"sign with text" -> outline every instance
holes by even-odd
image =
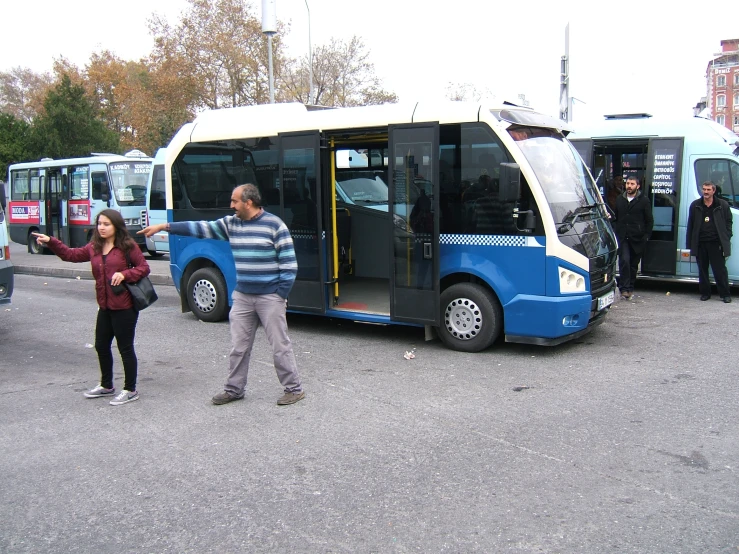
[[[8,220],[10,224],[40,224],[40,205],[39,201],[27,202],[29,201],[18,201],[16,202],[11,202],[9,206],[9,216]]]

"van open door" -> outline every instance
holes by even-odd
[[[390,125],[389,130],[389,205],[392,243],[391,250],[391,320],[438,326],[440,321],[439,242],[439,171],[438,164],[439,142],[439,123],[424,123],[411,125]]]
[[[279,186],[281,190],[281,215],[292,236],[298,264],[298,273],[288,300],[290,309],[324,314],[326,309],[325,292],[326,270],[322,262],[325,258],[321,212],[320,134],[316,132],[294,133],[280,134],[279,165]]]
[[[648,275],[675,275],[678,261],[678,223],[682,161],[684,138],[649,138],[645,186],[642,191],[651,199],[654,226],[651,238],[648,242],[641,264],[641,273]]]

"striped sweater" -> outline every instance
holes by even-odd
[[[196,221],[170,223],[169,232],[173,234],[229,241],[234,258],[237,277],[236,291],[246,294],[269,294],[276,293],[286,299],[294,283],[298,267],[292,239],[289,230],[279,217],[265,211],[255,219],[245,221],[235,216],[227,216],[214,221]]]

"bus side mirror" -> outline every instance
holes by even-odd
[[[514,202],[518,200],[520,196],[521,180],[520,168],[518,164],[514,163],[500,163],[499,191],[499,202]]]
[[[7,200],[5,192],[5,184],[1,182],[0,183],[0,205],[3,209],[4,210],[6,208]]]
[[[110,206],[110,198],[109,194],[104,192],[104,193],[101,194],[101,200],[107,203],[108,207]]]

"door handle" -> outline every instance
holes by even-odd
[[[433,252],[431,243],[424,243],[423,246],[423,255],[424,259],[432,259],[432,252]]]

